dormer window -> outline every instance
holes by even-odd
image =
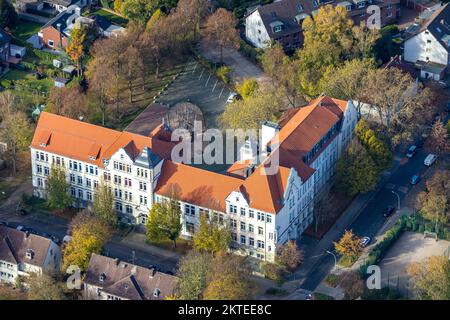
[[[279,32],[283,30],[283,23],[280,21],[275,21],[270,24],[270,25],[274,33],[275,33]]]
[[[160,293],[160,289],[159,288],[155,288],[153,294],[154,297],[159,297]]]
[[[104,282],[106,279],[106,274],[105,273],[101,273],[99,277],[99,281],[102,282]]]
[[[34,255],[34,251],[31,249],[27,249],[26,254],[26,258],[31,260],[32,258],[33,260]]]

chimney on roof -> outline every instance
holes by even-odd
[[[118,266],[120,262],[121,261],[117,258],[115,258],[114,261],[116,266]]]
[[[261,144],[262,152],[266,153],[267,151],[268,153],[267,146],[267,145],[272,138],[280,131],[280,126],[276,123],[268,121],[264,121],[262,125],[261,136]]]
[[[155,276],[156,272],[156,267],[153,267],[150,271],[150,278],[153,278]]]
[[[57,30],[60,31],[61,31],[61,23],[57,23],[56,27],[57,25]]]

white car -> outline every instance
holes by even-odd
[[[361,240],[361,246],[364,247],[365,247],[370,243],[371,239],[370,237],[364,236],[366,237],[362,237]]]
[[[226,100],[227,103],[231,103],[238,99],[238,97],[239,97],[237,93],[233,92],[228,96],[227,102]]]
[[[436,161],[437,157],[437,155],[433,154],[428,154],[424,161],[424,165],[429,166],[430,166]]]

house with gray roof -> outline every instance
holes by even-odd
[[[116,259],[100,255],[94,253],[91,257],[84,281],[84,298],[91,300],[162,300],[166,297],[173,294],[177,283],[177,277],[158,271],[154,268],[146,268]]]
[[[27,232],[20,231],[12,228],[0,225],[0,282],[14,283],[18,277],[26,277],[33,273],[40,275],[44,272],[60,271],[61,251],[59,246],[51,240],[47,238]]]
[[[404,44],[404,60],[415,64],[421,71],[421,77],[426,79],[441,80],[447,71],[450,60],[450,7],[446,4],[436,9],[432,15],[418,27],[416,31],[407,37]]]
[[[248,14],[245,18],[245,36],[247,41],[254,46],[258,48],[268,48],[272,42],[280,43],[286,50],[294,50],[300,47],[303,43],[302,24],[304,19],[315,16],[320,8],[326,5],[339,6],[344,7],[347,11],[350,18],[358,25],[362,22],[366,23],[366,21],[372,14],[370,7],[372,5],[377,5],[380,9],[380,19],[381,27],[393,22],[400,16],[400,0],[350,0],[346,1],[338,0],[282,0],[257,7]]]

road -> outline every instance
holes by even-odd
[[[148,245],[148,250],[138,249],[147,246],[143,243],[138,247],[124,241],[124,238],[114,235],[104,248],[104,254],[115,258],[142,266],[157,266],[161,271],[168,272],[166,271],[175,272],[178,261],[175,257],[169,257],[153,253]],[[68,220],[57,216],[50,215],[39,213],[31,213],[25,216],[20,216],[13,213],[10,206],[7,211],[3,207],[0,213],[0,220],[8,222],[9,226],[16,227],[22,225],[30,227],[38,234],[48,233],[61,239],[67,234]]]
[[[419,150],[413,158],[409,159],[405,157],[401,159],[399,167],[390,177],[386,183],[372,199],[355,220],[347,229],[351,229],[353,233],[359,236],[368,236],[373,239],[381,227],[388,221],[383,215],[383,210],[389,205],[398,207],[398,198],[393,192],[397,193],[401,200],[406,196],[413,186],[409,182],[412,175],[417,174],[421,176],[425,173],[428,167],[424,166],[423,162],[427,154],[424,150]],[[313,291],[326,276],[334,268],[334,260],[333,256],[329,254],[325,254],[313,269],[301,286],[302,289]],[[398,219],[398,214],[389,217],[389,219]],[[334,247],[330,246],[329,250],[332,251]],[[336,237],[335,241],[340,239]]]

